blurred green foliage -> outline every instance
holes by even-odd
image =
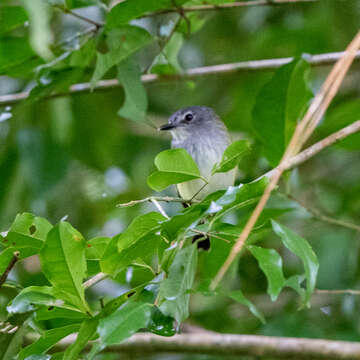
[[[308,84],[315,94],[329,70],[328,66],[307,69],[304,60],[288,65],[274,75],[274,71],[252,71],[198,78],[194,80],[165,79],[142,86],[139,80],[139,73],[146,71],[167,75],[193,67],[267,58],[288,57],[342,51],[358,30],[360,6],[357,0],[325,1],[277,6],[259,6],[189,14],[186,20],[175,13],[131,20],[147,12],[174,6],[171,1],[144,1],[135,9],[125,1],[107,11],[112,2],[96,0],[48,1],[27,1],[3,0],[0,7],[0,96],[31,89],[30,98],[12,105],[4,104],[0,110],[0,230],[7,231],[18,213],[29,212],[45,218],[54,225],[64,218],[81,232],[94,252],[79,245],[77,249],[64,247],[73,264],[67,275],[76,281],[70,291],[82,308],[87,307],[79,286],[85,275],[85,257],[89,276],[102,270],[114,274],[115,281],[99,284],[86,295],[92,309],[100,309],[99,298],[111,299],[154,278],[147,263],[129,267],[149,233],[134,234],[124,231],[136,216],[156,210],[147,202],[134,207],[118,208],[117,204],[157,194],[147,186],[147,177],[155,170],[154,159],[159,152],[169,148],[169,139],[156,131],[151,125],[161,125],[173,111],[188,105],[208,105],[215,109],[236,139],[245,138],[252,142],[251,152],[239,164],[238,183],[246,183],[260,176],[277,163],[296,119],[309,101]],[[213,237],[211,253],[194,255],[193,247],[185,247],[177,260],[166,258],[160,240],[150,251],[160,251],[171,280],[195,282],[199,291],[191,296],[189,321],[201,327],[220,332],[353,340],[360,340],[358,296],[344,295],[312,294],[310,309],[301,306],[303,262],[289,251],[272,230],[268,219],[279,219],[311,244],[319,263],[316,287],[322,289],[359,288],[359,231],[319,221],[298,203],[284,194],[289,193],[307,206],[337,219],[360,225],[360,135],[356,134],[324,151],[288,175],[272,197],[250,240],[253,245],[232,268],[223,285],[226,296],[207,296],[206,285],[229,253],[229,243]],[[113,312],[129,298],[119,298],[107,317],[90,321],[88,328],[74,322],[73,308],[63,309],[60,317],[53,318],[43,306],[36,315],[47,343],[33,343],[42,351],[52,342],[79,328],[84,344],[92,337],[97,326],[104,329],[100,336],[103,345],[119,341],[142,327],[157,328],[148,321],[166,324],[169,334],[174,333],[169,320],[158,317],[176,314],[179,321],[187,317],[189,294],[182,293],[184,307],[179,308],[162,293],[177,293],[168,280],[160,288],[160,314],[152,314],[148,304],[159,289],[136,293],[136,303],[127,302],[124,312]],[[312,143],[360,118],[359,93],[359,65],[355,63],[344,84],[312,138]],[[39,304],[53,305],[57,294],[46,292],[54,277],[59,276],[53,266],[41,272],[37,258],[29,257],[26,261],[18,263],[9,279],[24,287],[34,285],[41,289],[31,293]],[[224,207],[224,222],[214,227],[230,244],[240,232],[255,203],[245,208],[235,205],[221,193],[212,199]],[[194,219],[203,217],[209,203],[189,208],[180,215],[181,205],[164,203],[164,209],[172,218],[161,230],[161,235],[170,239],[183,235]],[[66,93],[71,84],[90,81],[94,84],[102,78],[117,78],[124,86],[45,99],[55,93]],[[13,226],[8,235],[23,236],[27,257],[37,253],[44,238],[41,233],[28,235]],[[105,247],[116,259],[118,239],[114,234],[127,239],[126,259],[113,273],[112,267],[117,261],[101,262]],[[6,306],[19,290],[9,285],[0,291],[0,322],[7,319]],[[108,332],[112,322],[117,323],[131,306],[134,328]],[[308,253],[304,258],[306,276],[312,288],[315,284],[310,268],[317,263]],[[98,23],[107,22],[104,31],[66,13],[69,9]],[[61,223],[52,230],[57,246],[62,237],[60,227],[68,227],[70,233],[77,231]],[[198,266],[196,278],[194,269],[179,269],[183,257],[192,259],[191,268]],[[277,115],[283,119],[281,133],[271,134]],[[13,252],[12,246],[0,264],[1,274]],[[21,325],[25,319],[19,314],[12,316],[13,323]],[[240,192],[233,195],[240,204],[248,198]],[[263,190],[263,183],[255,189],[251,201]],[[0,346],[8,346],[10,337],[4,336],[0,341]],[[287,288],[275,299],[283,286],[295,288],[301,295]],[[281,76],[292,71],[292,77],[282,82]],[[174,190],[168,188],[162,194],[174,196]],[[0,250],[7,251],[8,245],[0,241]],[[74,357],[80,350],[74,345],[71,351]],[[82,256],[75,263],[73,250]],[[40,228],[49,230],[46,223],[37,223]],[[151,234],[158,230],[157,218]],[[266,273],[268,268],[276,281]],[[188,1],[187,6],[200,2]]]

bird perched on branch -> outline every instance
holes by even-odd
[[[229,186],[233,185],[235,180],[235,169],[225,173],[217,173],[212,176],[212,170],[215,164],[221,161],[224,151],[231,143],[229,134],[225,125],[211,108],[203,106],[191,106],[179,110],[170,116],[168,123],[161,126],[159,130],[163,131],[167,130],[171,132],[172,137],[171,148],[184,148],[192,157],[196,163],[200,171],[201,176],[209,182],[205,185],[203,180],[199,179],[189,181],[177,184],[177,189],[180,196],[185,200],[194,199],[201,200],[207,195],[218,190],[225,189]]]

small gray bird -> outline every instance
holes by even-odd
[[[190,154],[197,164],[201,174],[209,183],[202,189],[204,182],[200,179],[193,180],[178,184],[177,187],[179,194],[183,199],[188,200],[193,198],[200,200],[210,193],[220,189],[224,189],[234,184],[236,170],[234,169],[226,173],[219,173],[211,175],[212,170],[214,165],[220,162],[225,149],[231,144],[230,136],[224,124],[211,108],[203,106],[191,106],[179,110],[172,114],[167,123],[159,128],[159,130],[169,130],[172,136],[172,140],[171,144],[172,148],[184,148]]]

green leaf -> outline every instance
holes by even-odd
[[[264,273],[268,281],[268,287],[267,291],[273,301],[275,301],[280,293],[282,289],[285,285],[285,279],[283,274],[282,265],[282,260],[279,254],[273,249],[267,249],[256,246],[248,246],[248,248],[252,254],[257,260],[261,269]]]
[[[151,316],[151,310],[153,305],[146,303],[130,301],[118,310],[109,316],[100,320],[97,332],[99,333],[102,346],[105,346],[113,344],[117,344],[129,337],[141,328],[146,328]]]
[[[238,165],[244,155],[245,156],[250,150],[250,143],[245,140],[240,140],[234,142],[229,146],[227,148],[224,152],[220,163],[215,165],[212,171],[212,174],[226,172],[232,169]]]
[[[190,296],[189,291],[192,287],[196,271],[197,261],[197,245],[191,245],[178,251],[170,267],[168,277],[161,283],[159,293],[159,309],[164,315],[173,317],[179,324],[189,316],[189,302]]]
[[[60,298],[79,308],[83,312],[90,311],[84,297],[84,290],[82,282],[86,275],[85,245],[85,241],[80,233],[67,222],[59,222],[49,233],[40,254],[41,263],[44,274],[53,286],[55,291]]]
[[[79,332],[76,339],[66,350],[64,354],[63,360],[78,360],[80,353],[87,344],[95,334],[99,322],[97,318],[91,318],[93,319],[86,320],[81,324]]]
[[[306,288],[305,305],[310,306],[309,302],[312,292],[314,291],[319,265],[316,255],[307,241],[292,231],[288,228],[274,221],[272,221],[273,230],[281,239],[283,243],[287,248],[301,259],[304,265],[305,271],[306,284]]]
[[[4,333],[6,334],[1,333],[0,338],[0,360],[4,360],[15,359],[22,347],[23,343],[23,339],[28,331],[28,325],[26,321],[18,330],[13,333],[9,334],[10,333]]]
[[[344,101],[330,108],[324,120],[325,120],[319,128],[318,131],[322,139],[337,131],[347,126],[360,119],[360,104],[358,99],[348,101]],[[349,136],[345,139],[340,142],[336,145],[347,150],[355,151],[360,149],[360,133],[356,133]]]
[[[19,354],[18,360],[23,360],[32,355],[40,355],[46,352],[62,339],[67,336],[78,331],[81,325],[77,324],[73,324],[71,325],[65,326],[48,330],[35,342],[28,346],[23,349]]]
[[[36,320],[41,321],[41,320],[58,319],[60,318],[65,319],[70,319],[76,322],[81,321],[79,320],[87,319],[89,316],[82,313],[78,311],[69,309],[67,308],[52,306],[43,306],[38,310],[36,312]],[[61,300],[57,300],[58,303]]]
[[[213,202],[208,211],[209,213],[213,212],[216,213],[211,222],[212,224],[220,218],[229,212],[249,205],[254,204],[263,193],[268,183],[268,178],[264,177],[259,180],[249,183],[245,184],[241,184],[235,187],[229,187],[226,191],[220,198]]]
[[[150,175],[147,180],[149,186],[156,191],[161,191],[170,185],[180,183],[191,180],[196,179],[201,177],[200,172],[195,162],[185,149],[179,148],[175,149],[166,150],[158,154],[155,159],[155,166],[159,169]]]
[[[120,271],[140,257],[144,258],[153,255],[156,251],[159,245],[159,243],[163,241],[159,236],[153,234],[160,229],[160,222],[166,220],[161,214],[154,212],[149,213],[136,217],[129,226],[124,233],[114,237],[106,248],[104,255],[100,262],[100,265],[103,272],[110,274],[114,276]]]
[[[48,2],[41,0],[21,0],[29,16],[30,22],[30,29],[31,43],[33,48],[37,53],[40,56],[49,61],[53,56],[50,47],[53,41],[52,31],[50,26],[51,14],[51,7]]]
[[[7,311],[12,314],[15,313],[23,313],[34,310],[34,305],[40,305],[53,306],[60,305],[64,302],[55,298],[54,292],[52,287],[42,286],[31,286],[22,290],[11,302],[7,307]]]
[[[241,290],[238,290],[227,293],[226,295],[236,301],[248,307],[251,313],[259,319],[263,324],[265,323],[265,319],[262,313],[257,309],[255,305],[244,296]]]
[[[7,32],[15,29],[23,25],[28,19],[27,13],[26,12],[23,7],[19,6],[1,6],[0,9],[0,23],[1,25],[0,30],[0,34],[3,34]]]
[[[118,115],[127,119],[139,122],[146,122],[146,114],[148,103],[146,90],[141,80],[141,72],[138,63],[132,58],[128,58],[120,63],[117,68],[118,71],[117,76],[119,83],[123,86],[125,93],[125,102],[118,112]]]
[[[0,243],[5,249],[0,255],[0,273],[3,272],[9,263],[15,251],[19,251],[19,259],[23,259],[38,253],[42,247],[47,234],[52,227],[52,225],[44,218],[34,216],[33,214],[27,213],[23,213],[17,215],[9,230],[5,236],[0,236]]]
[[[172,0],[137,0],[135,1],[129,0],[120,3],[113,7],[107,16],[106,23],[106,29],[110,29],[121,26],[127,24],[131,20],[139,17],[147,13],[166,8],[173,8],[174,4]],[[180,6],[188,0],[177,0],[175,5]]]
[[[271,165],[275,166],[278,164],[298,122],[303,114],[312,96],[312,93],[309,88],[307,78],[309,70],[309,64],[303,59],[295,59],[294,61],[279,68],[275,73],[269,83],[265,84],[257,96],[255,106],[253,110],[253,126],[258,139],[262,142],[265,155]]]
[[[8,69],[20,64],[30,59],[34,54],[26,38],[12,37],[4,37],[0,39],[0,75],[4,75]]]
[[[178,73],[182,71],[182,69],[178,61],[178,54],[182,46],[184,41],[183,39],[183,35],[175,32],[159,54],[155,58],[151,67],[151,72],[159,74],[173,74]],[[162,40],[166,42],[166,39]]]
[[[120,63],[138,50],[151,42],[153,37],[144,29],[134,26],[123,26],[123,27],[110,31],[108,35],[107,42],[109,49],[107,53],[103,54],[98,52],[96,66],[91,81],[92,86],[95,86],[96,82],[102,78],[110,68]]]
[[[86,248],[85,255],[86,253],[86,258],[92,260],[98,260],[102,258],[109,243],[110,243],[111,239],[107,237],[96,237],[86,242]]]
[[[69,66],[72,67],[79,67],[84,68],[88,67],[94,58],[96,54],[96,43],[94,38],[90,38],[86,43],[81,46],[81,48],[72,52],[69,59]]]
[[[175,327],[174,326],[174,320],[173,318],[169,316],[165,316],[155,305],[152,310],[151,319],[147,327],[148,330],[153,333],[158,335],[165,336],[171,336],[175,335],[176,331]]]

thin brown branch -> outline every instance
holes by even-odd
[[[172,337],[162,337],[157,335],[145,333],[139,333],[134,335],[120,344],[108,346],[104,351],[114,353],[142,354],[174,353],[189,354],[205,354],[223,356],[227,355],[236,356],[249,356],[259,358],[264,358],[307,359],[320,359],[335,360],[343,359],[356,360],[360,359],[360,343],[356,342],[323,340],[319,339],[276,337],[252,335],[243,335],[208,333],[200,332],[202,333],[196,333],[176,335]],[[55,351],[62,351],[68,346],[73,339],[66,339],[58,343],[54,348]]]
[[[286,170],[286,166],[289,160],[298,153],[305,142],[310,136],[336,94],[349,68],[355,57],[360,46],[360,32],[358,32],[347,48],[343,55],[334,66],[324,83],[320,91],[314,98],[302,120],[298,124],[281,160],[279,166],[275,169],[274,173],[259,202],[251,215],[244,228],[224,263],[219,270],[211,284],[211,289],[214,290],[222,279],[232,263],[241,251],[257,220],[261,214],[272,192],[275,188],[282,174]]]
[[[243,71],[255,71],[270,70],[278,68],[294,60],[293,56],[285,58],[246,61],[234,63],[200,67],[190,69],[186,70],[180,74],[166,75],[146,74],[141,77],[143,84],[152,83],[160,81],[170,81],[174,80],[196,78],[204,76],[224,74],[231,74]],[[345,53],[341,52],[329,53],[305,56],[311,66],[319,66],[332,64],[340,58]],[[70,94],[82,93],[91,91],[91,83],[79,83],[71,86],[69,91],[52,94],[44,98],[45,99],[69,95]],[[30,91],[20,92],[20,93],[4,95],[0,96],[0,106],[11,105],[26,99],[29,95]],[[110,90],[121,86],[117,79],[101,80],[94,87],[93,91],[99,91]],[[356,55],[355,59],[360,60],[360,50]]]
[[[335,225],[340,226],[354,230],[360,232],[360,225],[355,224],[345,221],[336,219],[329,216],[325,215],[318,210],[313,208],[311,208],[302,202],[302,201],[295,197],[291,194],[284,194],[285,196],[299,204],[299,205],[314,217],[315,219]],[[359,131],[360,129],[360,120],[359,122]]]
[[[63,6],[59,5],[53,5],[53,7],[63,12],[64,13],[72,16],[83,21],[95,26],[98,30],[99,29],[105,25],[102,23],[97,22],[89,18],[83,16]]]
[[[228,10],[238,8],[258,6],[266,6],[289,5],[299,3],[309,3],[318,1],[316,0],[253,0],[251,1],[239,1],[228,3],[214,5],[210,4],[201,5],[186,7],[181,8],[184,13],[193,12],[211,11],[224,10]],[[159,15],[177,12],[180,11],[177,9],[165,9],[150,13],[141,17],[145,17]]]
[[[0,289],[5,282],[10,272],[15,265],[18,260],[20,255],[19,251],[15,251],[13,254],[13,256],[10,261],[7,267],[2,275],[1,274],[0,281]]]

